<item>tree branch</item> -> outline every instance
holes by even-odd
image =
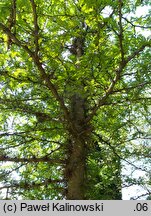
[[[21,77],[23,78],[12,76],[11,73],[10,75],[8,71],[4,70],[0,70],[0,75],[2,75],[2,76],[11,78],[19,82],[23,82],[36,84],[41,86],[42,84],[39,80],[39,83],[37,79],[37,81],[32,80],[31,78],[27,76],[28,77]]]
[[[118,93],[124,91],[128,92],[129,91],[133,89],[134,89],[138,88],[136,89],[141,88],[145,86],[146,88],[146,86],[151,84],[151,81],[147,82],[140,83],[137,85],[126,87],[125,88],[117,89],[113,90],[112,94]]]
[[[33,60],[39,71],[41,75],[41,79],[46,83],[46,85],[48,88],[52,93],[55,98],[59,103],[61,107],[64,112],[64,115],[67,121],[71,124],[70,115],[69,117],[69,112],[66,106],[65,106],[63,98],[59,95],[57,90],[54,84],[51,82],[50,78],[51,77],[47,75],[38,56],[33,52],[22,42],[2,23],[0,21],[0,27],[6,35],[8,35],[16,45],[24,49],[29,55]]]
[[[93,132],[93,134],[99,138],[99,141],[104,143],[108,145],[114,154],[115,155],[121,160],[125,161],[125,162],[133,167],[138,170],[140,170],[146,172],[147,172],[147,170],[140,167],[138,167],[133,163],[122,157],[116,152],[116,148],[111,144],[109,140],[105,140],[102,136],[98,134]]]
[[[116,71],[116,74],[110,85],[105,93],[102,97],[98,102],[98,104],[93,107],[91,112],[88,117],[87,116],[86,122],[89,122],[93,117],[101,106],[103,106],[106,102],[106,101],[110,94],[112,94],[115,84],[120,80],[120,75],[124,68],[126,64],[125,60],[124,62],[121,63],[119,67]]]
[[[121,57],[122,62],[124,62],[124,55],[123,40],[123,33],[122,18],[122,4],[123,6],[122,0],[119,0],[119,13],[118,11],[119,15],[119,33],[118,34],[120,47]]]
[[[56,118],[51,117],[48,113],[42,112],[42,110],[40,111],[39,112],[37,108],[37,112],[35,109],[34,111],[34,107],[25,103],[24,104],[24,100],[14,100],[3,98],[5,99],[0,98],[0,102],[1,102],[9,107],[9,105],[11,109],[12,107],[12,103],[13,105],[13,109],[14,107],[16,112],[17,111],[19,113],[24,113],[34,115],[39,123],[44,122],[49,120],[50,121],[57,122],[59,121],[60,123],[59,117],[58,119]]]
[[[94,106],[91,110],[91,112],[88,117],[87,116],[86,122],[89,122],[94,116],[101,106],[105,105],[106,103],[106,101],[111,94],[113,94],[113,91],[116,84],[120,79],[121,78],[121,74],[124,69],[129,62],[137,56],[147,47],[151,47],[151,43],[150,42],[146,42],[146,43],[142,45],[139,49],[136,50],[130,55],[122,62],[120,64],[118,70],[117,68],[115,72],[116,74],[110,85],[104,95],[98,100],[98,104]]]
[[[55,180],[51,179],[47,179],[39,183],[31,182],[32,183],[23,182],[17,183],[19,182],[15,181],[10,185],[5,185],[1,187],[0,186],[0,190],[4,189],[15,188],[25,189],[38,188],[41,186],[47,186],[49,184],[55,184],[60,183],[65,181],[61,179],[59,180],[60,179]]]
[[[0,155],[0,161],[5,162],[3,161],[8,162],[23,163],[27,162],[28,163],[46,162],[49,163],[53,164],[51,163],[61,164],[65,163],[65,161],[60,159],[51,159],[46,156],[39,158],[34,157],[28,158],[23,158],[11,157],[4,155]]]
[[[7,24],[9,30],[12,31],[13,31],[14,34],[16,34],[16,25],[15,27],[16,23],[16,0],[12,0],[11,7],[11,9]],[[7,49],[9,49],[11,44],[12,44],[12,40],[8,35],[7,38],[8,36],[7,43]]]
[[[149,41],[145,43],[144,43],[141,47],[136,50],[130,55],[126,58],[125,63],[125,65],[128,63],[137,56],[139,56],[140,53],[147,47],[151,47],[151,42]]]
[[[36,7],[35,1],[34,0],[30,0],[32,6],[33,14],[34,29],[34,33],[35,45],[35,55],[38,56],[39,48],[38,39],[39,41],[39,32],[38,19]]]
[[[137,25],[128,20],[127,18],[122,16],[123,19],[127,21],[127,23],[128,23],[135,28],[149,29],[151,29],[151,26],[149,26]]]
[[[144,194],[137,196],[131,198],[131,200],[137,200],[143,197],[151,195],[151,191],[149,192],[148,192]]]

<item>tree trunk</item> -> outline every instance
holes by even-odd
[[[79,140],[76,140],[75,143],[72,139],[72,142],[73,146],[69,148],[72,148],[70,153],[69,156],[66,168],[66,172],[67,188],[66,198],[69,200],[79,200],[84,199],[84,194],[85,194],[84,190],[85,174],[86,158],[84,146],[84,143]]]
[[[84,99],[79,95],[78,94],[74,94],[71,99],[71,117],[74,127],[75,128],[69,128],[70,137],[69,138],[67,145],[67,163],[65,169],[65,178],[67,182],[67,189],[66,198],[70,200],[80,200],[85,198],[85,188],[84,190],[86,164],[87,150],[86,151],[87,145],[87,141],[89,136],[86,132],[88,128],[86,127],[85,122],[86,103]]]

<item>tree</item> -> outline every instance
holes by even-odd
[[[27,1],[19,0],[1,1],[1,8],[0,29],[1,33],[0,54],[1,91],[0,95],[1,117],[1,148],[0,159],[2,163],[1,174],[2,189],[6,188],[11,197],[20,196],[27,199],[121,199],[122,175],[123,161],[136,166],[130,162],[129,158],[149,157],[149,143],[142,151],[143,142],[139,145],[133,142],[139,138],[144,141],[149,139],[149,126],[150,119],[149,111],[150,100],[149,91],[151,82],[150,77],[150,48],[151,44],[150,39],[145,37],[140,30],[146,30],[150,28],[150,15],[148,11],[142,16],[136,16],[135,12],[138,7],[149,4],[149,2],[119,0],[115,1],[85,1],[81,0],[55,1],[31,0]],[[127,178],[128,185],[133,181]]]

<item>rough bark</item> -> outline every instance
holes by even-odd
[[[67,145],[67,163],[65,169],[65,178],[67,182],[67,185],[66,198],[70,200],[77,200],[84,199],[85,197],[85,190],[84,190],[86,163],[86,147],[88,143],[87,141],[88,139],[88,135],[87,133],[89,126],[85,124],[86,114],[86,98],[79,94],[77,88],[77,92],[73,92],[73,94],[71,98],[70,110],[71,126],[69,126],[69,139]],[[79,37],[75,38],[73,41],[71,54],[75,55],[77,59],[78,60],[84,53],[84,43],[85,37],[84,39],[83,35],[79,35]],[[82,84],[78,87],[83,90],[83,85]],[[77,69],[79,69],[81,64],[77,64]]]
[[[65,172],[67,183],[67,187],[66,198],[70,200],[75,200],[84,199],[84,190],[85,174],[86,156],[85,154],[84,143],[83,143],[79,140],[72,140],[70,144],[70,145],[74,145],[71,147],[69,146],[71,149],[70,155],[68,159],[66,168]]]
[[[69,129],[71,134],[67,144],[67,163],[65,169],[65,176],[67,183],[67,189],[66,198],[70,200],[75,200],[84,199],[85,189],[85,184],[84,186],[85,180],[86,161],[87,149],[87,142],[89,135],[86,133],[88,126],[86,128],[85,121],[85,109],[86,111],[85,105],[85,101],[80,95],[76,94],[72,96],[71,101],[71,119],[73,123],[74,127]]]

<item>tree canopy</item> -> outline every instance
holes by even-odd
[[[149,189],[149,176],[151,127],[150,111],[151,57],[151,38],[144,35],[150,31],[151,18],[149,1],[132,0],[92,0],[60,0],[56,1],[40,0],[1,0],[0,5],[0,106],[0,152],[1,170],[0,179],[2,192],[6,188],[6,198],[41,199],[122,199],[121,192],[122,188],[137,185],[147,188],[147,195],[151,193]],[[132,173],[141,169],[146,175],[145,177],[133,178]],[[138,14],[140,8],[145,9],[144,13]],[[124,171],[130,167],[130,173]]]

